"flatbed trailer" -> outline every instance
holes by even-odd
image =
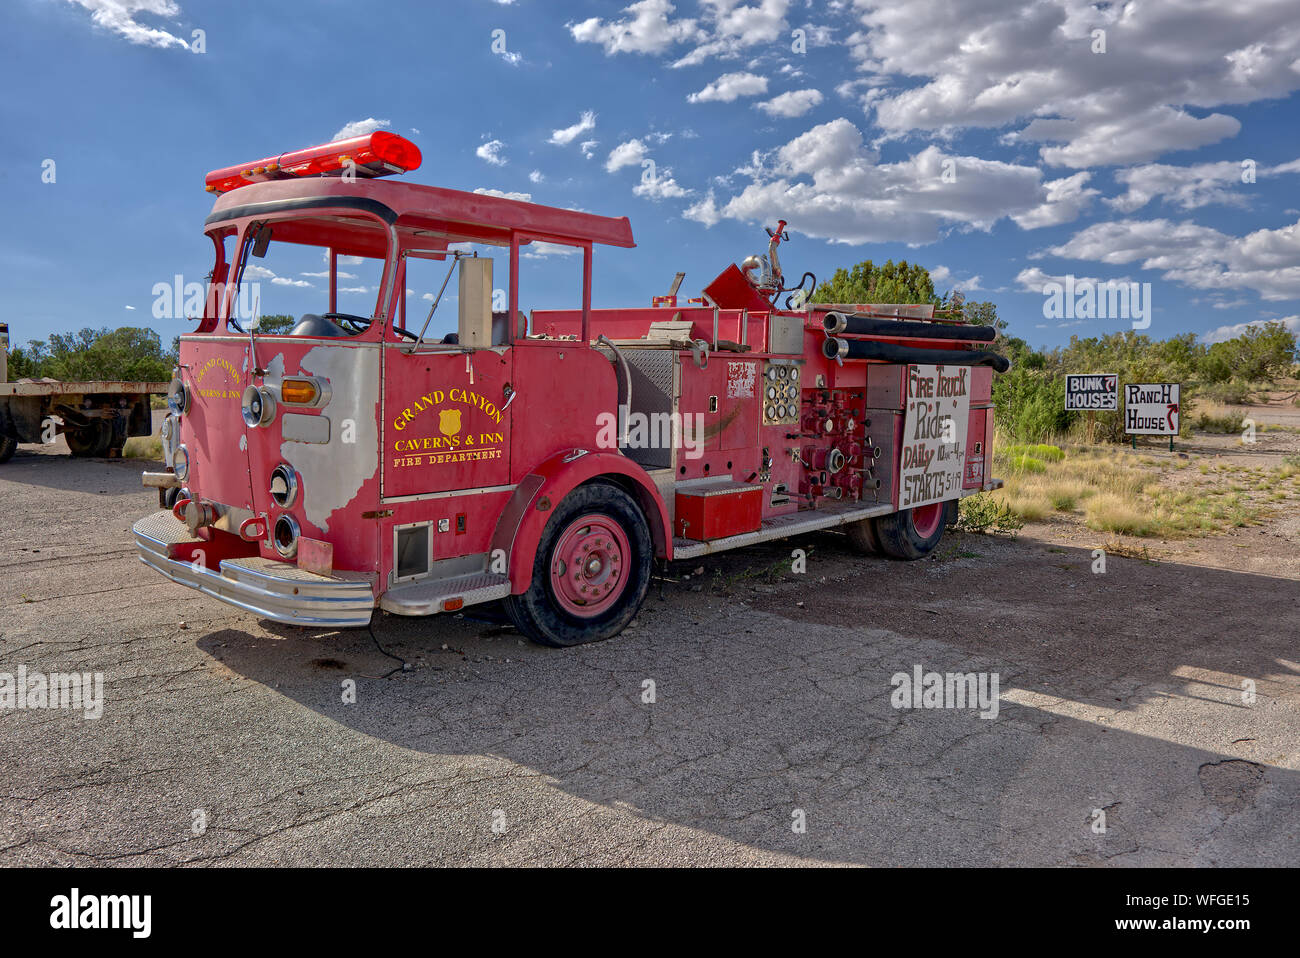
[[[12,458],[19,443],[49,444],[62,433],[74,457],[118,457],[128,437],[152,435],[151,395],[165,395],[168,384],[163,382],[101,381],[69,382],[46,379],[9,382],[7,374],[8,325],[0,322],[0,465]]]

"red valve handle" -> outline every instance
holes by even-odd
[[[184,509],[192,500],[190,499],[181,499],[176,502],[172,508],[173,515],[180,521],[185,521],[182,513]]]

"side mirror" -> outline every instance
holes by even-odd
[[[263,225],[255,235],[252,251],[252,255],[259,258],[264,258],[270,243],[272,236],[272,231],[270,225]]]
[[[459,345],[473,348],[488,347],[492,345],[492,296],[493,284],[492,275],[493,259],[467,256],[459,261],[459,310],[458,327]]]

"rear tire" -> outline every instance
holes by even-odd
[[[16,451],[18,445],[17,440],[7,436],[0,436],[0,464],[6,463],[12,458]]]
[[[846,525],[845,530],[853,551],[863,555],[877,555],[882,553],[881,543],[875,528],[875,519],[867,518]]]
[[[942,502],[903,511],[877,518],[875,529],[883,552],[892,558],[903,560],[914,560],[922,558],[932,552],[942,538],[947,514],[947,504]]]
[[[64,435],[72,455],[79,458],[101,457],[106,456],[113,440],[113,430],[111,422],[104,419],[94,419],[88,425],[79,429],[66,431]]]
[[[649,588],[653,550],[648,525],[637,504],[626,492],[612,485],[599,482],[578,487],[559,504],[546,524],[538,547],[527,592],[504,599],[506,611],[516,628],[538,643],[556,647],[568,647],[608,639],[624,629],[638,611]]]

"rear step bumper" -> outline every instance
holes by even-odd
[[[370,578],[356,573],[339,573],[332,578],[311,573],[289,563],[257,557],[222,559],[217,569],[170,557],[170,547],[202,541],[191,537],[186,526],[166,510],[142,518],[132,526],[141,561],[172,580],[244,610],[281,623],[318,627],[363,627],[369,623],[375,604]]]

